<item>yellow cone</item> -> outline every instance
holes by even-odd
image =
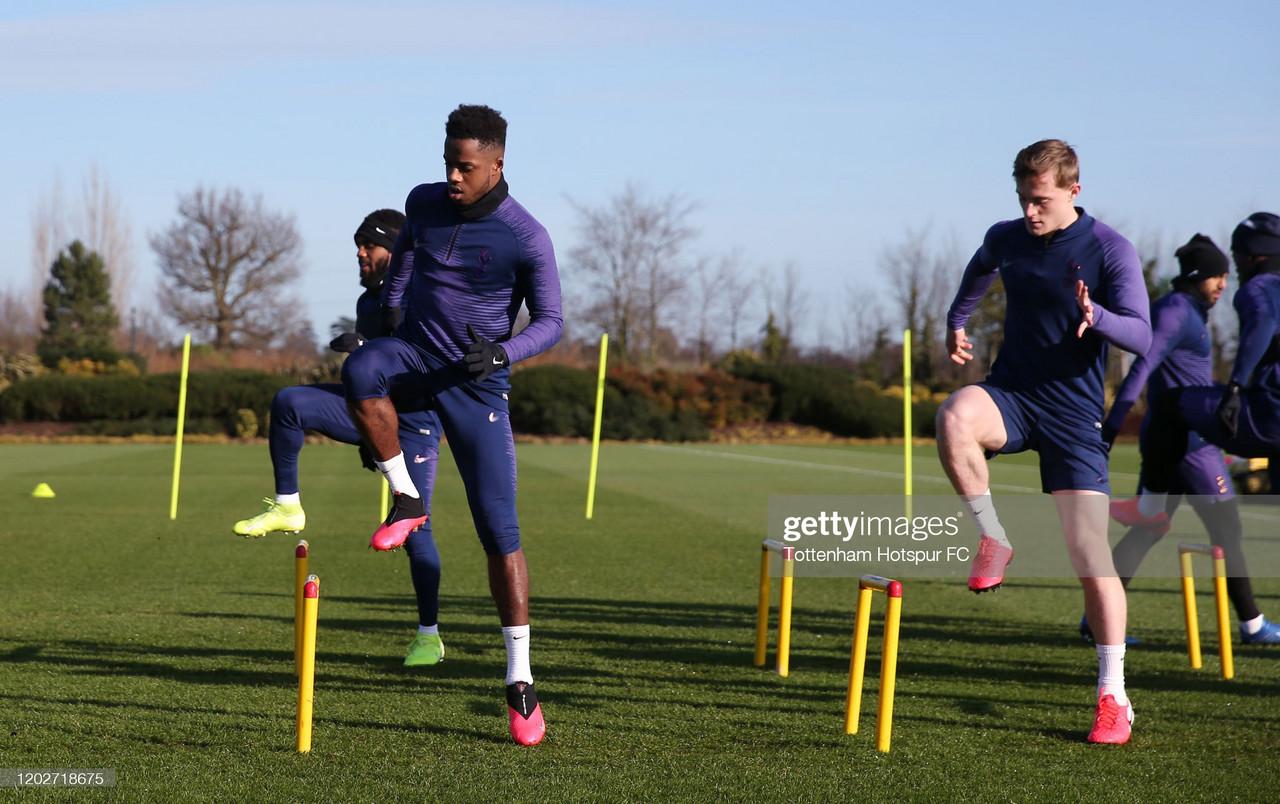
[[[54,492],[47,483],[40,482],[32,493],[32,497],[43,498],[53,498],[56,496]]]

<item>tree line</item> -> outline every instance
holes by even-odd
[[[885,385],[901,377],[903,329],[912,330],[911,371],[916,382],[940,390],[982,378],[1000,346],[1005,300],[998,279],[969,322],[968,331],[980,351],[966,368],[953,365],[943,351],[946,312],[969,255],[955,237],[941,238],[927,228],[907,229],[900,240],[884,246],[875,258],[878,275],[890,277],[885,300],[868,283],[849,281],[833,324],[805,291],[801,264],[752,265],[744,248],[713,256],[695,255],[697,203],[678,195],[653,195],[633,182],[605,201],[570,200],[577,217],[575,236],[561,265],[566,311],[566,341],[550,359],[590,361],[600,331],[611,335],[611,363],[640,369],[704,367],[748,353],[766,363],[809,362],[839,367]],[[162,276],[154,298],[159,312],[144,314],[143,329],[163,339],[165,333],[186,330],[211,349],[285,347],[315,358],[315,337],[296,288],[301,275],[302,242],[293,216],[269,207],[261,195],[249,196],[236,188],[197,188],[178,197],[175,221],[147,239]],[[95,169],[86,181],[78,204],[67,204],[58,184],[33,212],[33,259],[42,260],[40,315],[33,315],[11,290],[0,297],[0,347],[13,354],[35,339],[40,361],[51,368],[68,359],[110,363],[137,349],[138,320],[133,306],[127,323],[121,316],[134,268],[128,224],[118,197]],[[1227,310],[1217,312],[1211,326],[1218,363],[1227,365],[1235,336]],[[1163,292],[1159,260],[1149,251],[1143,266],[1153,300]],[[798,327],[819,319],[816,344],[799,343]]]

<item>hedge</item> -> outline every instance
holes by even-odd
[[[43,375],[16,383],[0,393],[0,421],[131,422],[173,420],[177,411],[180,376],[177,372],[142,376],[87,376]],[[258,421],[266,421],[273,396],[277,391],[294,383],[290,377],[248,370],[218,370],[188,374],[186,413],[188,420],[212,419],[226,422],[229,434],[233,434],[241,410],[251,410]]]

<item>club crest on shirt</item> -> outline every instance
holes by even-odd
[[[1077,272],[1081,271],[1081,266],[1076,262],[1069,260],[1067,263],[1067,267],[1062,280],[1063,287],[1070,288],[1074,288],[1077,280],[1079,276]]]

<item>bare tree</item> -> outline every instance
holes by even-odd
[[[132,280],[136,265],[132,241],[132,230],[119,197],[95,164],[83,180],[79,204],[68,202],[63,192],[61,178],[56,175],[50,192],[41,196],[31,214],[33,282],[38,292],[48,279],[49,268],[72,240],[78,240],[102,258],[111,283],[112,301],[117,310],[128,309],[132,291]]]
[[[777,313],[783,338],[788,345],[790,351],[794,351],[796,342],[796,326],[798,321],[804,318],[808,310],[807,296],[802,287],[799,267],[794,262],[788,262],[783,266],[781,291],[778,301]]]
[[[686,221],[697,206],[675,195],[650,200],[631,182],[603,208],[570,201],[580,217],[580,242],[569,252],[573,265],[587,277],[596,299],[587,312],[589,319],[612,334],[624,362],[642,359],[654,363],[667,310],[686,288],[686,268],[679,263],[682,250],[696,232]]]
[[[885,249],[880,256],[880,266],[885,275],[894,277],[891,287],[901,309],[903,324],[912,331],[912,360],[913,376],[925,383],[936,382],[939,376],[940,360],[945,324],[945,317],[954,284],[951,279],[958,274],[954,266],[960,263],[947,249],[936,252],[930,242],[928,227],[918,230],[908,230],[902,241]]]
[[[759,274],[749,273],[745,268],[741,249],[736,249],[723,258],[718,272],[724,316],[729,337],[729,351],[736,351],[739,347],[739,335],[744,318],[749,318],[748,306],[754,298],[760,282]]]
[[[178,199],[179,220],[149,241],[159,260],[163,280],[157,294],[162,308],[180,325],[201,329],[212,336],[213,345],[220,349],[251,343],[264,345],[282,340],[301,328],[306,317],[300,313],[300,301],[286,289],[300,277],[301,240],[291,216],[265,209],[261,195],[248,201],[239,189],[229,188],[221,193],[201,187]]]
[[[25,293],[6,288],[0,292],[0,349],[14,354],[34,352],[39,332],[34,312]]]

